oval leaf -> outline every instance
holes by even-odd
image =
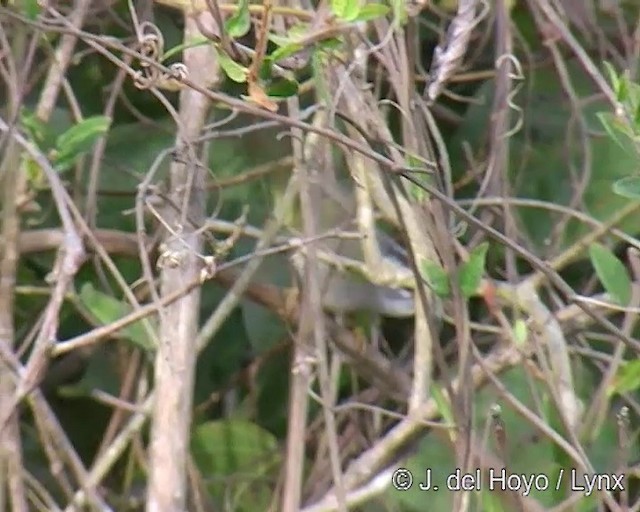
[[[635,359],[635,360],[627,362],[620,366],[609,389],[609,395],[620,393],[634,392],[640,388],[640,359]]]
[[[526,322],[522,319],[517,319],[513,326],[513,334],[515,342],[517,346],[522,347],[526,343],[527,337],[527,329]]]
[[[615,193],[621,196],[626,197],[632,199],[640,199],[640,176],[633,176],[629,177],[623,178],[615,182],[612,188]]]
[[[32,21],[35,21],[39,15],[41,10],[40,4],[39,4],[38,0],[23,0],[22,5],[22,11],[24,15]]]
[[[270,56],[273,62],[277,62],[280,60],[295,54],[301,51],[304,47],[299,43],[289,43],[281,46],[273,52]]]
[[[633,154],[633,144],[632,146],[633,133],[628,124],[613,113],[607,112],[601,112],[597,114],[600,121],[610,138],[614,141],[624,150]]]
[[[230,477],[240,473],[249,478],[259,478],[276,465],[280,459],[280,453],[276,438],[269,432],[257,425],[245,420],[231,419],[211,421],[199,425],[195,428],[191,443],[192,452],[197,465],[202,472],[212,477]]]
[[[246,82],[247,78],[247,74],[248,70],[243,66],[239,64],[232,59],[223,51],[218,52],[218,61],[225,74],[232,80],[238,83],[242,83]]]
[[[359,11],[357,15],[352,21],[360,22],[361,21],[369,21],[377,19],[385,16],[390,12],[390,7],[386,5],[382,4],[365,4]]]
[[[423,276],[427,281],[429,285],[436,295],[440,297],[445,298],[450,295],[450,287],[449,278],[446,272],[440,265],[428,260],[423,260],[421,266],[421,271]]]
[[[279,97],[284,98],[293,96],[298,93],[299,85],[295,80],[289,80],[285,78],[275,78],[268,86],[266,92],[268,96],[275,97]]]
[[[254,423],[238,419],[231,419],[208,422],[197,426],[192,437],[191,446],[194,461],[201,473],[207,475],[206,488],[212,496],[225,496],[226,502],[230,503],[229,509],[241,511],[267,510],[271,502],[273,489],[276,484],[278,469],[282,462],[281,450],[274,435]]]
[[[22,126],[29,135],[36,143],[41,144],[47,137],[49,127],[33,113],[24,109],[20,112],[20,118]]]
[[[108,131],[112,120],[106,116],[94,116],[85,119],[67,130],[57,138],[55,150],[55,170],[62,171],[69,168],[81,154],[89,150],[98,138]]]
[[[333,13],[339,18],[347,21],[351,21],[355,19],[360,11],[360,7],[359,0],[331,0],[331,8]]]
[[[476,294],[485,270],[486,256],[489,245],[487,241],[480,244],[472,250],[469,256],[469,260],[462,265],[459,272],[459,283],[462,293],[465,298],[469,298]]]
[[[125,303],[119,301],[114,298],[95,289],[91,283],[85,283],[82,287],[79,295],[79,299],[81,303],[91,314],[97,321],[103,325],[107,325],[123,317],[131,312],[131,308]],[[121,331],[122,336],[138,347],[146,351],[154,351],[154,345],[147,335],[147,333],[142,324],[141,320],[128,326]]]
[[[621,261],[615,256],[611,250],[601,244],[591,244],[589,251],[591,261],[602,284],[606,291],[614,301],[621,305],[627,305],[631,298],[631,281],[627,270]]]
[[[239,38],[244,36],[249,32],[250,26],[250,16],[248,4],[248,0],[240,0],[237,11],[225,23],[225,29],[228,35],[234,38]]]

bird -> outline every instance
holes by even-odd
[[[324,180],[321,185],[314,184],[314,191],[318,200],[316,204],[318,217],[316,222],[319,238],[315,243],[318,254],[318,275],[320,286],[322,307],[328,312],[346,314],[362,311],[393,318],[409,318],[415,315],[415,302],[413,290],[374,283],[347,263],[364,264],[361,234],[357,236],[321,236],[330,232],[351,233],[358,232],[356,219],[357,209],[354,193],[346,185],[335,180]],[[376,226],[374,235],[385,265],[390,265],[404,275],[410,272],[408,253],[395,239]],[[291,260],[298,276],[302,276],[306,251],[298,250],[292,255]],[[290,215],[287,228],[293,236],[299,236],[299,215],[297,211]]]

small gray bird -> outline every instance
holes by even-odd
[[[333,265],[330,260],[332,255],[337,256],[339,261],[352,260],[362,264],[364,260],[361,239],[331,237],[315,242],[318,253],[325,253],[329,258],[318,257],[319,280],[323,306],[326,310],[337,313],[350,313],[358,311],[367,311],[390,317],[404,318],[413,316],[415,312],[414,293],[410,290],[374,284],[358,272]],[[337,190],[318,192],[319,217],[317,222],[319,235],[338,228],[348,232],[357,232],[355,198],[341,187]],[[382,257],[404,274],[409,271],[407,253],[398,243],[379,229],[375,233]],[[292,257],[292,261],[298,273],[302,273],[304,257],[303,251],[297,251]]]

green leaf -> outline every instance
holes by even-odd
[[[480,244],[472,250],[469,256],[469,260],[460,267],[459,274],[459,283],[462,293],[465,298],[469,298],[475,295],[480,284],[483,275],[485,271],[486,256],[489,246],[488,241]]]
[[[633,138],[633,133],[627,123],[611,112],[599,112],[597,115],[601,123],[612,140],[616,142],[622,149],[628,152],[633,152],[634,148],[630,143]]]
[[[272,42],[277,46],[280,47],[287,46],[287,45],[295,43],[297,41],[292,41],[292,39],[291,38],[287,36],[283,36],[275,34],[269,34],[268,39]]]
[[[360,5],[359,0],[331,0],[331,4],[332,12],[339,18],[346,21],[350,21],[354,20],[357,16],[360,10]]]
[[[258,75],[260,80],[267,81],[271,79],[272,75],[273,61],[270,56],[266,56],[262,63],[260,67],[259,73]]]
[[[25,16],[31,20],[35,21],[40,13],[41,8],[39,4],[38,0],[23,0],[22,5],[22,11]]]
[[[23,170],[25,173],[26,179],[30,186],[37,190],[45,188],[46,182],[45,176],[39,164],[25,154],[24,154],[22,158],[23,164]]]
[[[443,268],[438,264],[428,260],[422,260],[421,269],[423,277],[426,279],[429,285],[436,295],[443,298],[450,296],[450,288],[449,277]]]
[[[606,70],[609,77],[609,80],[616,95],[618,101],[622,102],[625,98],[624,93],[621,89],[621,82],[618,74],[611,64],[607,61],[603,61],[603,64]]]
[[[613,252],[602,244],[595,243],[590,246],[589,251],[591,261],[604,288],[614,301],[621,305],[627,305],[631,298],[631,281],[628,272],[623,264],[613,253]]]
[[[233,38],[239,38],[244,36],[248,33],[251,26],[248,0],[240,0],[237,11],[225,22],[225,31]]]
[[[617,393],[623,393],[634,392],[640,388],[640,359],[636,359],[631,361],[626,362],[620,366],[614,378],[611,386],[608,391],[610,396]]]
[[[247,78],[248,69],[241,65],[236,62],[232,59],[223,51],[218,51],[218,61],[221,67],[227,76],[232,80],[238,83],[242,83],[246,82]]]
[[[273,62],[276,62],[280,60],[295,54],[302,50],[304,47],[299,43],[293,42],[281,46],[273,52],[270,56]]]
[[[91,283],[87,282],[82,287],[78,297],[80,302],[91,314],[97,321],[103,325],[107,325],[125,316],[131,312],[131,308],[126,304],[95,289]],[[153,342],[148,337],[141,320],[122,329],[121,334],[124,338],[131,342],[139,348],[149,352],[155,349]]]
[[[25,109],[22,109],[20,116],[22,126],[29,135],[33,142],[39,145],[46,140],[48,132],[47,125],[40,120],[34,113]]]
[[[412,198],[417,202],[422,202],[427,194],[425,189],[416,184],[410,181],[409,186],[409,193]]]
[[[640,199],[640,176],[633,176],[629,177],[623,178],[614,183],[612,188],[615,193],[621,196],[626,197],[632,199]]]
[[[451,407],[450,401],[447,396],[442,389],[438,386],[434,384],[431,389],[431,394],[436,404],[437,409],[446,424],[455,425],[455,419],[452,412]]]
[[[292,41],[297,42],[304,39],[309,35],[310,29],[310,24],[305,22],[301,22],[293,25],[288,29],[287,35]]]
[[[358,22],[374,20],[386,16],[390,11],[390,7],[386,5],[382,4],[367,4],[362,7],[357,15],[352,21]]]
[[[517,319],[513,326],[513,334],[516,345],[520,347],[524,345],[527,339],[527,329],[526,322],[522,319]]]
[[[195,427],[191,443],[192,448],[198,467],[210,476],[231,476],[240,472],[257,476],[263,474],[279,456],[279,449],[277,440],[272,434],[254,423],[244,420],[231,419],[227,420],[208,421]]]
[[[277,481],[278,468],[282,462],[280,448],[274,435],[257,425],[248,421],[236,419],[208,421],[195,427],[191,442],[191,448],[194,460],[201,473],[207,475],[207,488],[212,496],[224,496],[230,510],[267,510],[272,496],[272,490]]]
[[[55,166],[56,170],[61,171],[65,170],[72,166],[80,155],[89,150],[98,138],[108,132],[112,120],[106,116],[94,116],[85,119],[79,123],[71,127],[58,137],[56,141],[54,157]]]
[[[316,43],[316,50],[318,54],[321,51],[326,53],[324,54],[329,54],[334,51],[338,51],[339,49],[343,47],[343,40],[337,37],[335,38],[328,38],[320,41]]]
[[[428,193],[424,185],[436,185],[433,175],[426,172],[428,169],[428,164],[425,159],[417,155],[408,152],[405,157],[406,166],[412,170],[419,171],[414,175],[414,179],[408,183],[409,187],[409,195],[418,202],[422,202]]]
[[[281,77],[273,79],[266,89],[267,95],[271,97],[289,97],[294,96],[298,93],[299,85],[295,80],[289,80],[285,78]]]

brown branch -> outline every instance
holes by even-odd
[[[151,512],[175,512],[186,508],[187,486],[187,465],[193,396],[193,386],[197,356],[196,337],[199,319],[200,287],[195,287],[186,295],[160,310],[160,324],[161,342],[157,349],[155,364],[155,394],[162,399],[154,401],[150,436],[147,510]],[[186,149],[189,154],[188,163],[173,161],[170,169],[169,188],[172,192],[171,202],[181,207],[178,214],[171,208],[166,212],[168,228],[163,244],[170,253],[181,255],[176,265],[168,265],[161,269],[161,291],[164,296],[183,290],[184,284],[201,278],[202,237],[187,219],[200,225],[204,222],[206,202],[206,171],[196,164],[192,143],[200,134],[205,124],[210,104],[209,97],[189,88],[183,90],[180,97],[180,115],[177,146]],[[217,62],[210,46],[191,47],[184,51],[185,65],[194,82],[204,89],[217,82],[219,76]],[[196,21],[188,17],[185,21],[184,41],[188,42],[199,35]]]

